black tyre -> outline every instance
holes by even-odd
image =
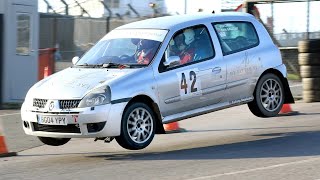
[[[300,76],[303,78],[315,78],[320,77],[320,66],[300,66]]]
[[[302,81],[303,86],[303,90],[309,91],[313,90],[320,91],[320,77],[318,78],[303,78]]]
[[[126,149],[133,150],[137,150],[142,149],[148,146],[154,138],[156,126],[154,112],[147,105],[143,103],[137,102],[138,103],[133,103],[128,106],[125,111],[122,118],[121,127],[121,135],[116,138],[116,142],[117,141],[119,145]]]
[[[303,101],[307,103],[314,102],[320,102],[320,91],[310,91],[304,90],[303,93]]]
[[[320,40],[318,39],[310,39],[312,40],[307,40],[299,41],[298,44],[298,51],[301,53],[305,53],[320,52]]]
[[[320,53],[299,53],[299,65],[305,65],[303,66],[313,65],[320,66]]]
[[[270,73],[266,74],[261,78],[256,86],[254,93],[254,99],[252,102],[248,103],[248,106],[251,112],[255,115],[259,117],[273,117],[277,115],[281,109],[284,101],[284,89],[281,81],[279,77],[274,74]]]
[[[43,137],[38,137],[38,139],[42,142],[47,145],[54,146],[60,146],[65,144],[70,141],[70,138],[59,138]]]

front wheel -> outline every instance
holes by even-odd
[[[155,117],[153,112],[147,105],[143,103],[138,102],[136,103],[132,103],[125,111],[122,118],[121,127],[121,135],[116,138],[117,143],[124,148],[131,150],[135,150],[142,149],[148,146],[152,141],[155,134]]]
[[[279,77],[274,74],[268,73],[270,74],[265,74],[259,81],[256,87],[254,94],[254,99],[252,102],[248,103],[248,106],[251,112],[255,115],[259,117],[273,117],[277,115],[280,111],[282,107],[284,100],[284,92],[282,83]]]
[[[47,145],[54,146],[60,146],[65,144],[70,141],[70,138],[59,138],[43,137],[38,137],[38,139],[42,142]]]

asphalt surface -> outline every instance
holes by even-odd
[[[283,116],[264,119],[253,116],[245,105],[228,109],[186,120],[180,122],[180,126],[187,129],[187,132],[174,134],[157,135],[150,146],[140,151],[128,151],[123,149],[114,141],[109,144],[101,142],[95,142],[91,139],[76,139],[65,145],[60,147],[40,146],[22,151],[15,157],[0,158],[0,179],[127,179],[300,179],[320,179],[320,168],[320,147],[319,143],[320,131],[320,103],[298,103],[291,106],[295,110],[299,110],[300,114],[293,116]]]
[[[0,158],[0,179],[109,179],[216,179],[287,179],[320,179],[320,146],[319,142],[320,136],[320,103],[305,103],[299,102],[291,106],[293,110],[299,111],[299,114],[291,116],[280,116],[272,118],[258,118],[251,114],[246,105],[239,106],[192,118],[179,122],[180,126],[186,129],[186,132],[173,134],[157,135],[149,147],[139,151],[129,151],[122,148],[114,141],[109,144],[101,142],[93,142],[93,139],[76,139],[63,146],[53,147],[42,145],[35,137],[27,136],[22,132],[19,115],[17,111],[2,111],[0,117],[4,124],[7,142],[10,150],[19,151],[17,156]]]
[[[20,110],[0,110],[0,124],[2,123],[4,129],[7,145],[9,150],[13,152],[19,152],[30,148],[39,146],[43,145],[37,138],[32,136],[28,136],[23,132],[20,115]],[[297,99],[301,99],[302,93],[302,86],[301,82],[297,81],[289,81],[290,86],[293,96],[297,98]]]

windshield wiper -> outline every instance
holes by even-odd
[[[100,67],[105,68],[109,68],[113,67],[120,68],[130,68],[131,66],[127,64],[114,63],[110,62],[111,63],[106,63],[99,65]]]
[[[148,65],[146,64],[126,64],[114,63],[110,62],[112,63],[108,63],[102,64],[103,69],[104,68],[109,68],[111,67],[122,68],[120,69],[125,68],[135,68],[144,67]]]
[[[127,68],[131,68],[144,67],[148,65],[144,64],[125,64],[115,63],[109,62],[111,63],[97,64],[88,64],[86,63],[78,65],[74,65],[73,67],[77,67],[92,68],[121,68],[119,69]]]
[[[83,63],[85,64],[74,65],[74,67],[85,67],[92,68],[90,67],[95,67],[98,65]]]

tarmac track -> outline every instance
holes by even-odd
[[[292,105],[293,109],[299,111],[299,115],[291,116],[282,116],[271,118],[258,118],[252,115],[245,105],[224,110],[181,121],[180,126],[188,130],[187,132],[175,134],[157,135],[149,147],[139,151],[128,151],[123,149],[114,141],[107,145],[102,142],[95,142],[91,139],[76,139],[65,145],[60,147],[40,146],[20,151],[16,157],[0,158],[0,179],[122,179],[247,179],[266,179],[270,180],[289,179],[320,179],[320,146],[319,142],[320,136],[320,103],[299,103]],[[28,136],[27,142],[40,143],[35,139]],[[6,128],[6,134],[10,135],[10,130]],[[11,118],[19,118],[12,114]],[[23,133],[19,137],[24,138]],[[9,118],[5,116],[0,118]]]

